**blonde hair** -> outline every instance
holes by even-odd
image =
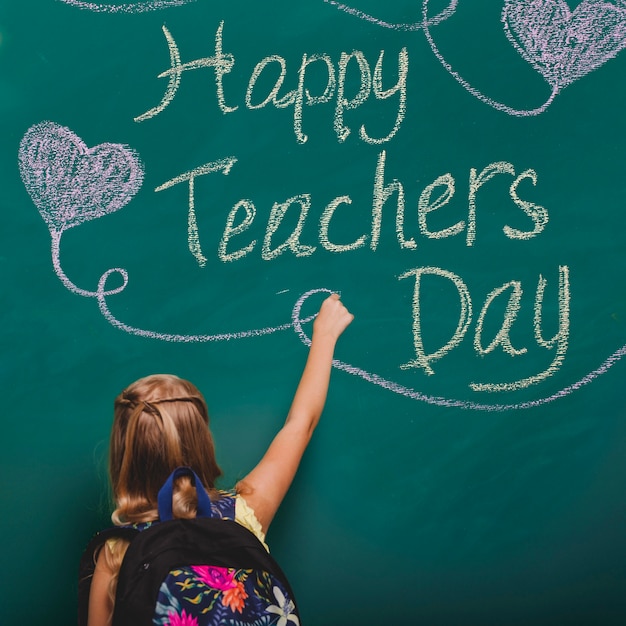
[[[105,569],[108,569],[111,575],[107,588],[108,597],[112,608],[115,604],[115,598],[120,569],[127,550],[130,544],[128,540],[120,538],[113,538],[106,541],[99,552],[95,557],[104,558]],[[109,615],[108,623],[112,622],[113,612]]]
[[[192,383],[173,375],[160,374],[142,378],[127,387],[115,400],[109,452],[109,472],[115,507],[111,517],[115,525],[153,521],[158,519],[158,492],[173,470],[181,466],[192,467],[213,500],[219,497],[215,488],[215,481],[222,473],[216,461],[213,438],[209,429],[208,410],[203,396]],[[187,476],[177,478],[174,486],[173,511],[175,518],[192,518],[196,516],[197,500],[196,490]],[[107,540],[103,547],[106,566],[112,574],[109,589],[110,600],[114,602],[119,570],[129,542],[121,539]]]
[[[174,469],[180,466],[189,466],[196,472],[211,497],[216,498],[215,481],[222,473],[216,461],[213,438],[209,429],[208,410],[203,396],[193,384],[176,376],[160,374],[140,379],[128,387],[115,399],[113,424],[110,441],[109,458],[109,471],[115,506],[112,519],[115,524],[146,522],[158,519],[157,501],[158,491]],[[186,518],[195,517],[197,502],[196,492],[189,478],[183,477],[176,480],[173,503],[174,517]]]

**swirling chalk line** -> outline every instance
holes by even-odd
[[[405,23],[392,23],[384,21],[364,12],[333,0],[324,0],[324,2],[336,7],[339,10],[369,22],[385,28],[402,31],[416,31],[422,28],[425,23],[429,26],[436,25],[453,15],[458,4],[458,0],[451,0],[449,6],[434,17],[429,19],[425,22]]]
[[[599,0],[584,0],[572,12],[564,0],[505,0],[501,18],[506,37],[520,55],[540,73],[550,86],[552,92],[543,104],[533,109],[517,109],[490,98],[474,87],[459,74],[447,61],[437,47],[429,28],[450,17],[456,10],[458,2],[454,1],[443,11],[433,18],[428,18],[429,0],[422,0],[422,21],[414,23],[389,23],[344,4],[329,0],[324,1],[349,14],[382,27],[405,31],[422,29],[435,56],[450,75],[471,94],[485,104],[513,116],[526,117],[539,115],[547,109],[561,90],[616,56],[626,45],[626,7],[618,6]]]
[[[122,274],[124,288],[128,281],[128,276],[125,270],[117,268],[106,271],[99,280],[97,296],[99,308],[104,318],[113,326],[129,334],[145,338],[175,343],[200,343],[226,341],[267,335],[292,328],[293,323],[287,323],[277,326],[235,332],[211,334],[178,334],[154,332],[131,326],[119,320],[111,313],[106,301],[106,297],[117,292],[113,290],[105,291],[105,285],[109,277],[114,273]],[[311,316],[302,321],[312,321],[315,316]]]
[[[550,403],[558,399],[563,398],[591,382],[606,371],[626,354],[626,345],[624,345],[603,362],[600,367],[585,376],[578,381],[549,396],[529,401],[518,403],[504,403],[492,404],[458,400],[437,396],[428,395],[352,365],[337,359],[332,360],[334,367],[394,393],[433,405],[448,408],[458,408],[466,410],[475,410],[487,412],[498,412],[533,408]],[[329,291],[324,289],[318,289],[307,292],[301,296],[294,306],[292,313],[292,324],[301,341],[307,346],[311,346],[311,340],[303,330],[302,325],[306,320],[300,319],[300,310],[305,300],[315,293]]]
[[[472,95],[482,102],[509,115],[521,117],[535,116],[544,112],[562,89],[616,56],[626,45],[626,8],[600,0],[584,0],[572,12],[564,0],[505,0],[501,18],[506,36],[517,52],[541,74],[551,87],[551,93],[543,104],[533,109],[517,109],[492,99],[470,84],[445,59],[433,39],[430,28],[451,17],[456,11],[459,0],[451,0],[449,5],[434,17],[428,18],[429,0],[423,0],[421,21],[409,23],[391,23],[334,0],[323,1],[343,12],[382,27],[402,31],[423,31],[434,55],[453,78]],[[79,0],[58,0],[68,5],[100,13],[138,13],[185,5],[196,0],[152,0],[145,2],[114,4],[101,4]]]
[[[145,338],[177,343],[195,343],[232,340],[266,335],[293,328],[304,345],[310,345],[310,340],[301,326],[316,316],[311,316],[303,319],[300,315],[303,304],[311,295],[322,292],[331,293],[327,288],[307,291],[297,301],[293,308],[290,322],[276,326],[226,333],[200,334],[176,334],[151,331],[129,325],[117,319],[108,307],[107,298],[125,291],[129,281],[127,270],[120,268],[109,269],[101,275],[95,292],[80,288],[66,276],[60,260],[60,246],[63,233],[70,228],[114,212],[126,205],[139,190],[143,181],[143,167],[136,152],[124,145],[107,143],[90,148],[69,129],[52,122],[43,122],[30,127],[20,142],[18,160],[21,177],[28,192],[50,230],[52,263],[55,273],[67,289],[80,296],[96,299],[102,315],[113,326],[129,334]],[[549,396],[528,402],[507,404],[491,404],[457,400],[427,395],[337,359],[333,360],[334,367],[394,393],[433,405],[483,411],[501,411],[536,407],[566,396],[595,379],[606,371],[626,354],[626,345],[614,353],[598,368],[575,383]],[[115,275],[121,278],[121,285],[107,289],[107,283]]]
[[[57,274],[67,288],[80,295],[97,298],[100,311],[107,321],[113,326],[129,334],[145,338],[178,343],[198,343],[239,339],[262,336],[293,328],[304,345],[310,346],[311,341],[301,326],[313,320],[315,315],[302,318],[300,314],[304,302],[311,296],[318,293],[333,293],[325,288],[310,290],[301,295],[293,307],[291,323],[286,323],[279,326],[228,333],[194,335],[162,333],[133,327],[117,319],[109,309],[106,298],[119,293],[125,289],[128,283],[128,275],[125,269],[118,268],[110,269],[101,276],[96,293],[77,288],[64,274],[56,257],[54,261]],[[606,372],[626,354],[626,345],[624,345],[603,362],[599,367],[576,382],[549,396],[534,400],[518,403],[481,403],[428,395],[337,359],[333,359],[333,367],[401,396],[435,406],[487,412],[498,412],[527,409],[544,405],[565,397],[589,383]],[[107,290],[106,283],[115,272],[122,277],[122,286]],[[53,248],[53,255],[58,254],[58,242]]]
[[[178,7],[197,1],[195,0],[154,0],[143,2],[116,4],[101,4],[79,0],[57,0],[60,2],[77,8],[99,13],[137,13],[153,11],[173,7]]]
[[[117,211],[127,204],[139,190],[143,181],[143,166],[136,152],[129,147],[121,144],[104,143],[90,148],[70,129],[50,121],[45,121],[29,128],[20,142],[18,161],[22,181],[50,231],[52,263],[56,274],[67,289],[78,295],[97,299],[102,313],[111,324],[131,334],[173,342],[198,342],[219,341],[264,335],[291,328],[290,324],[231,333],[196,335],[166,334],[143,330],[126,325],[115,319],[106,306],[105,298],[119,293],[126,288],[128,277],[126,270],[119,268],[109,270],[101,277],[97,291],[91,291],[80,288],[67,277],[60,262],[60,245],[63,232],[84,222],[96,219]],[[122,277],[122,286],[109,290],[104,288],[108,278],[114,273]]]
[[[424,0],[423,7],[423,14],[424,24],[423,28],[424,34],[435,56],[446,70],[450,73],[452,77],[468,91],[472,95],[484,103],[496,109],[513,116],[524,117],[539,115],[547,109],[558,93],[558,89],[554,87],[549,97],[541,106],[531,110],[519,110],[498,102],[488,97],[474,87],[468,82],[457,72],[452,67],[445,59],[437,47],[432,36],[426,19],[428,11],[428,0]]]
[[[111,312],[107,305],[106,298],[120,293],[126,289],[129,279],[127,270],[121,268],[113,268],[108,270],[99,278],[97,291],[90,291],[78,287],[67,277],[60,264],[60,246],[61,234],[52,234],[52,257],[54,270],[60,280],[69,291],[84,297],[96,298],[102,315],[111,325],[131,335],[168,342],[179,343],[200,343],[226,341],[266,335],[292,328],[292,323],[285,323],[278,326],[261,328],[235,332],[207,334],[180,334],[164,333],[146,330],[131,326],[117,319]],[[122,284],[118,287],[106,289],[107,282],[115,273],[122,278]],[[311,321],[314,317],[309,317],[305,321]]]

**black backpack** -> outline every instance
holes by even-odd
[[[296,626],[300,624],[293,592],[282,570],[255,535],[234,520],[234,497],[232,501],[232,519],[220,518],[195,473],[190,468],[177,468],[159,492],[158,507],[160,521],[152,524],[109,528],[99,533],[91,540],[81,559],[79,581],[79,626],[87,626],[89,594],[98,551],[109,538],[120,537],[130,542],[119,573],[112,626],[197,625],[267,626],[283,618],[281,623]],[[173,519],[172,508],[173,481],[180,475],[189,475],[198,493],[197,517],[193,519]]]

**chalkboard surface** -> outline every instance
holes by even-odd
[[[327,290],[337,290],[356,318],[338,345],[327,410],[268,540],[296,589],[305,625],[347,624],[622,624],[626,618],[626,435],[623,355],[626,351],[625,154],[626,3],[564,0],[287,2],[156,0],[128,3],[67,0],[4,0],[0,6],[3,336],[1,622],[9,624],[69,624],[75,617],[77,559],[92,532],[108,523],[106,453],[113,398],[126,384],[148,373],[171,372],[196,382],[208,400],[226,487],[251,469],[284,419],[305,357],[312,317]]]

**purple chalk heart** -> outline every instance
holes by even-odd
[[[502,19],[507,37],[523,58],[542,74],[556,92],[597,68],[618,54],[626,45],[626,9],[601,0],[584,0],[571,12],[565,0],[505,0]]]
[[[143,180],[143,168],[138,156],[130,147],[118,144],[104,143],[89,149],[80,138],[67,128],[51,122],[43,122],[28,129],[21,142],[19,152],[19,168],[24,185],[52,233],[59,234],[65,230],[86,221],[95,219],[118,210],[128,203],[141,187]]]

